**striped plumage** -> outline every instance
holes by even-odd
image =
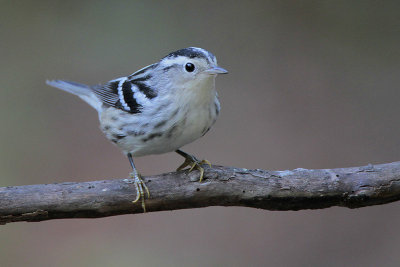
[[[218,66],[215,56],[209,52],[200,48],[191,47],[172,52],[157,63],[145,67],[128,76],[112,80],[103,85],[89,86],[72,82],[59,80],[47,81],[50,85],[79,96],[98,111],[101,128],[107,138],[121,148],[128,157],[164,153],[174,151],[204,135],[214,123],[220,110],[220,105],[215,87],[215,78],[217,74],[228,73]]]

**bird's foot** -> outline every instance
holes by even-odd
[[[210,162],[207,160],[199,160],[195,157],[191,155],[185,153],[185,155],[181,155],[185,157],[185,161],[177,168],[177,171],[183,170],[185,168],[189,166],[189,172],[194,171],[192,170],[196,169],[200,171],[200,175],[199,182],[201,182],[203,178],[204,174],[204,168],[200,165],[206,164],[210,167],[212,166]]]
[[[130,175],[130,177],[134,180],[133,182],[135,186],[136,192],[136,199],[131,203],[135,203],[139,201],[139,199],[141,199],[142,207],[144,212],[146,212],[145,199],[145,192],[147,193],[147,197],[150,198],[150,194],[148,189],[140,174],[136,172],[132,172]]]

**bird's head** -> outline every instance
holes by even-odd
[[[228,73],[226,70],[218,66],[216,58],[212,53],[201,48],[193,47],[189,47],[170,53],[159,62],[158,71],[161,71],[169,81],[175,85],[181,85],[185,87],[192,86],[201,87],[202,83],[206,83],[210,81],[213,81],[217,74],[224,74]]]

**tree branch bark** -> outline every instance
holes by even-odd
[[[205,167],[204,182],[198,183],[199,171],[194,171],[190,173],[183,171],[145,177],[144,179],[151,193],[151,198],[145,198],[147,212],[205,207],[210,206],[237,206],[250,207],[268,210],[282,210],[320,209],[335,206],[354,208],[389,203],[400,199],[400,162],[391,163],[348,168],[326,169],[298,169],[282,171],[254,170],[221,166]],[[126,179],[109,180],[74,183],[74,182],[50,184],[18,186],[0,187],[0,224],[21,221],[39,221],[66,218],[95,218],[125,214],[143,213],[140,202],[133,204],[136,192],[132,183]]]

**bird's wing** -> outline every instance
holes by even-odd
[[[113,106],[118,102],[119,98],[118,89],[120,81],[121,80],[113,80],[103,85],[99,85],[91,86],[92,91],[102,100],[102,102],[108,105]]]
[[[136,102],[132,89],[133,84],[129,81],[127,77],[123,77],[109,82],[103,85],[97,85],[91,87],[92,91],[99,97],[104,104],[126,111],[130,113],[140,113],[142,106]]]

